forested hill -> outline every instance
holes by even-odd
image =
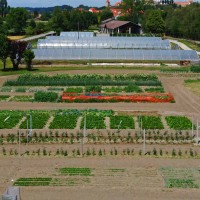
[[[39,13],[48,12],[53,12],[55,8],[56,7],[58,7],[62,10],[71,10],[74,8],[72,6],[66,5],[62,5],[62,6],[48,7],[34,7],[36,8],[30,7],[25,7],[26,10],[34,12],[34,11],[38,11]]]

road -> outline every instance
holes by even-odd
[[[176,40],[169,39],[169,41],[178,45],[181,49],[186,50],[194,50],[190,48],[186,45]],[[198,55],[200,55],[200,52],[197,52]]]
[[[50,32],[42,34],[29,37],[18,40],[21,41],[30,41],[44,37],[49,36],[47,35],[52,35],[56,32],[53,31],[50,31]]]

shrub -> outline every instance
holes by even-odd
[[[200,73],[200,66],[191,66],[191,69],[190,70],[195,73]]]
[[[172,151],[172,156],[175,157],[176,155],[176,150],[174,148]]]
[[[58,94],[54,92],[47,92],[39,91],[35,93],[34,96],[34,100],[38,102],[56,102],[56,101],[58,98]]]
[[[101,86],[95,85],[91,86],[86,86],[85,88],[85,92],[101,92]]]
[[[156,156],[157,156],[157,151],[154,147],[153,151],[153,155]]]

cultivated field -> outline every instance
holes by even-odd
[[[10,86],[2,87],[6,80],[17,79],[18,75],[12,76],[0,77],[0,110],[0,118],[2,122],[0,126],[0,190],[1,194],[8,185],[20,185],[22,200],[37,200],[84,199],[184,199],[200,199],[200,176],[199,169],[200,147],[194,143],[193,137],[197,134],[196,121],[200,113],[200,99],[195,90],[185,87],[184,80],[200,78],[198,74],[166,74],[158,72],[157,76],[162,85],[162,92],[159,84],[159,92],[170,93],[174,98],[174,102],[161,103],[103,102],[88,103],[76,102],[34,102],[34,87],[44,89],[56,87],[60,88],[61,86],[22,86]],[[98,70],[92,70],[93,74],[141,74],[145,71],[115,70]],[[30,113],[32,113],[33,133],[27,144],[26,128]],[[121,95],[129,93],[121,86],[116,86],[111,90],[103,86],[104,93],[115,91]],[[137,94],[142,91],[146,94],[148,88],[153,86],[138,86],[136,90],[130,92]],[[92,72],[85,70],[72,71],[58,73],[77,74],[83,74]],[[146,143],[144,156],[143,135],[142,127],[146,129]],[[86,115],[86,136],[83,141],[85,117]],[[19,128],[21,129],[20,136],[21,145],[19,147]],[[82,93],[86,88],[77,86]],[[57,72],[49,72],[48,75],[55,75]],[[63,90],[57,91],[60,96]],[[154,73],[149,70],[145,74]],[[65,85],[64,90],[68,90]]]

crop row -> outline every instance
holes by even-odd
[[[88,141],[88,143],[139,143],[143,142],[143,133],[132,133],[131,135],[130,131],[127,135],[123,134],[120,134],[120,131],[117,131],[117,133],[112,133],[108,132],[107,134],[97,133],[88,133],[85,137]],[[83,133],[77,132],[76,134],[64,132],[60,135],[57,131],[54,135],[50,132],[49,134],[45,133],[44,135],[34,132],[31,137],[28,138],[28,142],[31,143],[67,143],[71,144],[75,143],[79,143],[81,142],[83,137]],[[175,144],[180,143],[178,144],[185,143],[191,143],[193,140],[193,136],[188,133],[184,134],[176,132],[177,133],[170,133],[164,132],[166,133],[162,134],[160,132],[154,133],[156,132],[152,133],[151,131],[147,131],[146,134],[146,143],[151,143],[149,144],[158,143],[164,144],[166,143]],[[0,136],[0,144],[7,144],[12,143],[10,144],[18,143],[19,139],[19,135],[17,134],[9,134],[5,136],[3,135]],[[27,141],[26,134],[22,133],[21,132],[20,142],[23,143],[27,143]]]
[[[60,167],[59,172],[64,175],[74,176],[78,175],[83,176],[91,176],[92,174],[92,170],[89,168],[61,168]]]
[[[59,92],[64,91],[70,93],[79,93],[95,91],[97,92],[112,93],[117,93],[124,92],[128,93],[133,92],[139,93],[144,92],[153,92],[164,93],[164,88],[159,86],[157,87],[147,87],[144,89],[136,85],[132,84],[131,85],[123,86],[117,86],[107,87],[105,86],[103,87],[99,85],[98,86],[94,85],[96,86],[89,85],[91,86],[87,86],[75,87],[77,86],[71,87],[51,87],[47,88],[41,87],[32,87],[4,87],[0,88],[0,92],[17,92],[24,93],[28,92],[49,91]],[[0,97],[0,101],[6,99],[10,96],[6,95],[1,95]]]
[[[155,75],[101,75],[95,74],[73,75],[68,75],[64,74],[64,75],[59,74],[54,76],[51,76],[39,74],[23,74],[25,75],[21,75],[15,80],[9,80],[4,83],[4,86],[73,86],[94,85],[124,85],[133,84],[133,83],[137,85],[153,85],[151,86],[161,85],[161,83]]]
[[[151,149],[144,152],[141,149],[136,151],[134,148],[125,148],[123,149],[115,147],[110,147],[110,149],[92,148],[88,148],[83,150],[83,156],[81,151],[79,148],[70,150],[64,149],[62,148],[55,151],[47,150],[46,148],[33,150],[31,151],[27,150],[23,153],[21,153],[21,156],[57,156],[73,157],[88,156],[111,156],[122,155],[143,156],[164,157],[185,158],[183,157],[191,158],[199,158],[199,153],[191,148],[182,150],[180,149],[163,150],[162,148],[157,149],[155,147]],[[92,176],[93,174],[91,169],[81,169],[77,168],[77,169],[64,168],[59,170],[59,172],[63,175],[74,176],[78,175],[85,176]],[[19,156],[17,150],[9,149],[8,151],[7,149],[3,147],[2,152],[0,150],[0,155],[7,156]],[[46,180],[38,180],[41,182],[46,182]],[[32,180],[33,183],[36,180]],[[172,178],[170,177],[165,177],[168,178]],[[176,178],[175,175],[174,178]]]

